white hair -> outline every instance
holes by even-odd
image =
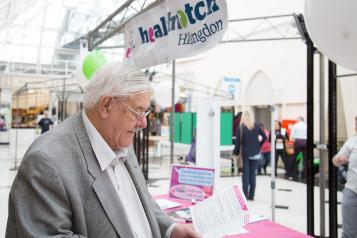
[[[150,83],[145,74],[138,69],[134,67],[124,63],[117,62],[113,62],[105,65],[96,72],[90,82],[85,88],[84,93],[84,97],[83,101],[85,109],[93,108],[95,104],[99,101],[102,96],[129,96],[133,94],[142,93],[150,90]]]
[[[300,116],[298,116],[297,119],[297,121],[302,121],[303,122],[304,121],[304,117]]]

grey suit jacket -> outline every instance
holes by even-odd
[[[27,237],[80,237],[107,238],[115,237],[131,238],[132,236],[128,229],[129,225],[123,209],[124,204],[121,203],[111,183],[101,170],[91,146],[90,141],[85,129],[81,113],[77,113],[52,130],[40,136],[30,147],[25,155],[11,189],[9,200],[9,212],[6,231],[6,238]],[[154,238],[163,237],[168,228],[173,222],[157,205],[153,200],[147,190],[146,183],[134,153],[131,148],[125,164],[132,178],[148,219]]]

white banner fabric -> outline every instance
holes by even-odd
[[[227,9],[225,0],[165,0],[160,4],[130,20],[124,27],[125,52],[125,60],[139,68],[143,68],[160,64],[179,58],[192,56],[214,47],[221,40],[228,25],[227,18]]]

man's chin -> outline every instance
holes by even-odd
[[[132,143],[133,145],[133,137],[135,136],[133,136],[129,139],[131,140],[128,140],[122,143],[119,143],[121,144],[117,146],[116,150],[121,149],[123,149],[129,147]]]

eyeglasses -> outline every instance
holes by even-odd
[[[132,112],[135,114],[135,119],[137,120],[143,118],[144,118],[152,111],[149,109],[147,110],[142,112],[138,112],[132,108],[127,104],[121,100],[117,97],[112,97],[124,105]]]

